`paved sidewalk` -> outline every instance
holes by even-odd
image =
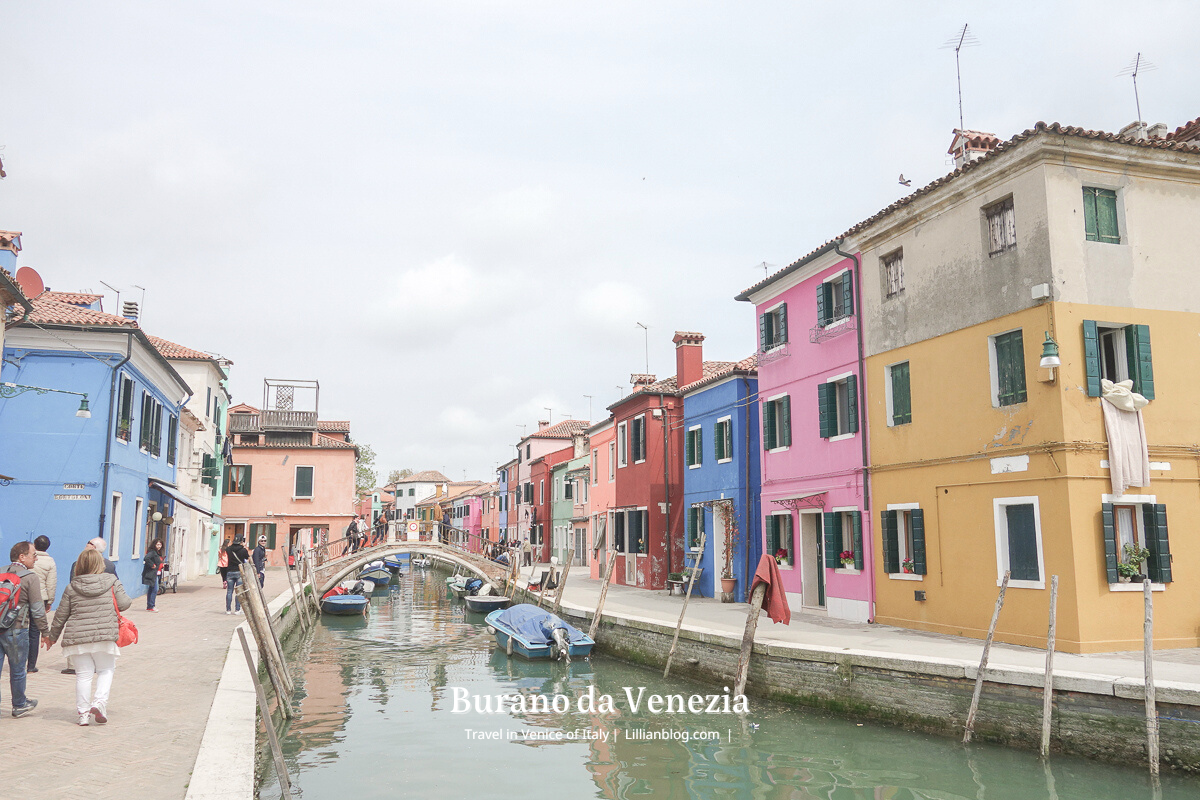
[[[179,591],[158,597],[159,614],[146,613],[144,597],[135,599],[126,615],[139,627],[139,643],[123,649],[118,661],[109,703],[108,725],[77,726],[74,676],[59,673],[66,665],[59,644],[39,655],[39,673],[29,676],[27,694],[40,702],[35,712],[18,720],[11,717],[7,670],[3,676],[3,707],[0,716],[0,734],[5,740],[5,795],[31,800],[70,798],[112,798],[122,800],[172,800],[184,797],[235,626],[246,617],[224,614],[224,593],[219,576],[208,576],[179,585]],[[266,594],[269,599],[287,589],[286,577],[280,567],[267,570]]]
[[[983,640],[911,630],[884,625],[849,622],[815,614],[793,612],[789,625],[774,624],[763,614],[757,629],[755,642],[779,642],[876,653],[881,655],[962,660],[977,665],[982,652]],[[603,613],[637,617],[673,627],[677,624],[683,597],[666,595],[665,591],[650,591],[613,584],[609,589]],[[1112,679],[1123,678],[1143,680],[1143,653],[1139,651],[1080,655],[1055,652],[1055,673],[1083,673]],[[721,603],[718,599],[693,597],[687,607],[684,628],[724,633],[739,638],[744,634],[748,603]],[[1167,681],[1200,685],[1200,648],[1155,651],[1155,683]],[[1045,650],[994,642],[989,655],[989,670],[1010,667],[1044,670]],[[563,606],[594,611],[599,596],[601,581],[570,575],[564,593]],[[528,566],[522,570],[521,584],[529,573]]]

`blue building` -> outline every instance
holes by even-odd
[[[515,488],[516,470],[517,461],[514,459],[499,467],[497,473],[498,521],[498,526],[501,538],[512,540],[515,536],[515,513],[511,522],[509,512],[510,490]],[[510,488],[510,477],[514,485]]]
[[[729,573],[736,581],[735,600],[743,602],[762,550],[758,527],[761,486],[757,405],[757,355],[725,365],[680,390],[684,397],[684,499],[687,512],[686,540],[689,566],[697,562],[703,569],[693,592],[710,598],[720,591],[720,577]],[[701,531],[708,532],[704,552],[697,553]]]
[[[44,291],[32,299],[33,310],[7,329],[0,372],[0,473],[9,479],[0,484],[0,550],[6,551],[15,542],[46,534],[52,540],[50,551],[65,572],[89,540],[102,535],[125,589],[132,595],[145,593],[141,581],[142,560],[149,542],[162,537],[166,549],[176,502],[185,502],[175,484],[181,406],[192,393],[187,384],[133,320],[104,313],[97,295]],[[59,580],[60,595],[68,581]]]

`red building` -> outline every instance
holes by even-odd
[[[708,376],[730,362],[703,362],[703,334],[678,331],[672,339],[676,346],[677,374],[659,381],[652,375],[632,374],[633,392],[608,408],[612,414],[616,441],[615,499],[607,521],[607,548],[618,552],[614,581],[620,584],[663,590],[669,574],[683,570],[683,542],[685,525],[683,399],[678,389]]]

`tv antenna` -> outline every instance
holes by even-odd
[[[592,407],[593,395],[583,395],[589,402],[589,409],[588,422],[590,423],[592,419]]]
[[[637,327],[642,328],[644,332],[645,346],[645,373],[649,375],[648,362],[648,326],[640,322],[636,322]]]
[[[1132,77],[1133,88],[1135,97],[1135,104],[1137,112],[1137,119],[1139,126],[1144,121],[1140,110],[1140,101],[1138,93],[1137,79],[1140,72],[1156,70],[1157,67],[1144,58],[1142,54],[1138,52],[1132,62],[1124,69],[1118,73],[1117,78],[1128,75]]]
[[[753,266],[755,269],[762,268],[764,272],[764,280],[769,277],[768,273],[768,269],[775,266],[774,264],[770,264],[765,261]]]
[[[958,94],[958,101],[960,116],[960,130],[965,129],[963,113],[960,54],[962,49],[966,47],[978,46],[980,42],[969,29],[969,24],[964,24],[960,30],[956,31],[955,35],[946,41],[939,49],[954,49],[955,53]]]

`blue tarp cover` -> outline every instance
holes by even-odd
[[[561,627],[568,631],[569,640],[572,644],[588,640],[586,634],[565,622],[551,613],[530,604],[519,604],[506,609],[495,618],[496,622],[514,631],[532,645],[547,645],[551,643],[550,632],[557,627]]]

